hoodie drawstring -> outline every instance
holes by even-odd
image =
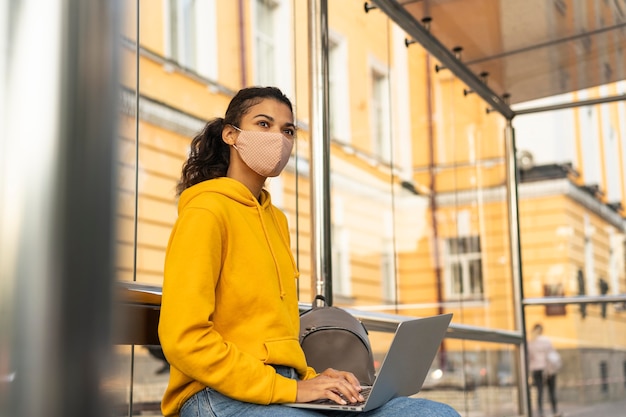
[[[300,278],[299,277],[299,271],[296,264],[295,259],[292,252],[290,247],[289,242],[284,234],[279,230],[281,239],[286,248],[292,264],[294,272],[294,279]],[[278,220],[275,215],[273,210],[269,210],[272,216],[274,221],[277,225],[279,224]]]
[[[260,218],[262,227],[267,241],[275,264],[277,275],[280,294],[280,298],[283,299],[286,295],[283,285],[277,258],[273,247],[269,238],[268,232],[263,218],[262,207],[257,203],[257,210],[259,213]],[[283,235],[282,231],[279,230],[279,234],[286,248],[295,272],[297,271],[295,261],[291,252],[291,249],[288,244]],[[270,206],[269,210],[272,217],[274,221],[277,226],[279,224],[275,215]],[[296,272],[296,279],[298,274],[299,273]]]

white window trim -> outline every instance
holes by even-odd
[[[274,17],[275,24],[273,26],[275,30],[274,35],[274,44],[276,48],[273,65],[275,77],[274,76],[273,86],[278,87],[283,93],[289,97],[293,97],[294,87],[294,58],[293,43],[294,35],[292,31],[293,25],[293,12],[291,2],[287,0],[271,0],[276,6]],[[257,0],[249,0],[252,26],[252,42],[248,43],[254,46],[257,28],[255,17],[257,13]],[[256,67],[258,52],[255,47],[251,47],[251,53],[253,66]],[[253,80],[255,85],[260,85],[257,72],[255,68]]]
[[[370,125],[371,133],[372,153],[376,155],[385,161],[390,162],[392,156],[390,147],[380,148],[381,143],[385,145],[389,144],[391,140],[390,129],[390,98],[388,94],[389,90],[389,74],[387,66],[370,55],[369,64],[369,84],[371,89],[373,82],[373,74],[375,73],[381,76],[384,80],[385,86],[381,104],[383,108],[382,116],[382,120],[378,121],[382,124],[381,132],[385,135],[384,140],[380,141],[375,137],[375,129]],[[370,114],[371,120],[375,120],[374,109],[370,107]],[[371,107],[374,92],[370,91],[369,99]]]
[[[218,54],[217,33],[217,17],[216,0],[195,0],[195,12],[194,16],[196,29],[193,35],[196,41],[195,60],[195,64],[191,65],[183,60],[178,63],[182,66],[188,68],[211,80],[218,80],[218,74],[217,58]],[[172,41],[171,35],[172,25],[170,12],[170,6],[172,2],[177,2],[177,0],[163,0],[164,20],[164,52],[166,57],[171,58],[173,52],[171,47]],[[179,46],[182,56],[186,56],[185,49],[187,46],[181,31],[179,37]],[[181,28],[181,22],[176,26]],[[179,13],[179,17],[183,14]]]
[[[334,92],[330,97],[330,116],[334,121],[331,133],[331,138],[346,144],[350,144],[352,140],[351,134],[350,89],[348,73],[348,46],[345,37],[331,30],[329,34],[329,44],[335,44],[333,56],[335,62],[329,62],[329,76],[334,80],[333,87]]]
[[[385,210],[383,213],[383,232],[381,252],[381,270],[382,292],[384,301],[391,303],[397,303],[396,261],[394,243],[394,216],[391,210]]]
[[[350,256],[350,233],[348,229],[345,225],[345,212],[344,203],[342,197],[338,195],[333,195],[333,239],[332,243],[333,279],[337,285],[333,289],[333,293],[347,297],[352,297],[351,275]]]
[[[394,147],[395,155],[395,164],[400,166],[402,178],[409,181],[413,181],[413,144],[411,132],[411,116],[410,89],[406,87],[410,84],[408,50],[404,41],[406,38],[406,32],[394,23],[393,28],[393,55],[394,59],[392,65],[394,75],[391,80],[392,86],[391,90],[393,95],[391,105],[393,109],[391,116],[391,122],[392,140],[398,145]]]
[[[577,109],[580,113],[579,114],[581,138],[581,146],[583,151],[582,156],[582,167],[584,180],[587,185],[597,184],[601,186],[601,170],[599,160],[600,159],[598,143],[600,143],[598,114],[595,106],[585,106]],[[579,98],[582,100],[589,98],[588,92],[584,90],[579,92]]]
[[[202,76],[214,81],[218,80],[218,59],[217,22],[217,13],[216,0],[196,0],[198,3],[196,17],[196,38],[198,47],[196,51],[196,56],[197,72]]]
[[[584,214],[584,257],[585,265],[584,263],[585,277],[586,295],[598,295],[598,290],[596,280],[594,252],[593,236],[595,233],[595,228],[592,224],[588,214]]]

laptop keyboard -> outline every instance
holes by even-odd
[[[364,401],[356,403],[359,405],[364,404],[367,400],[371,392],[372,387],[370,386],[365,386],[367,387],[362,387],[361,393],[362,397],[363,395]]]

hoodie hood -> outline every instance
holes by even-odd
[[[227,197],[241,204],[251,207],[259,206],[259,203],[250,191],[244,184],[234,179],[226,177],[221,177],[215,179],[204,181],[188,188],[181,193],[178,205],[178,213],[180,214],[185,207],[195,198],[204,193],[216,193]],[[269,194],[266,190],[262,190],[261,195],[261,201],[267,205],[271,204]]]

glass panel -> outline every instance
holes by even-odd
[[[329,1],[329,24],[332,37],[330,123],[332,266],[336,305],[372,312],[417,316],[454,313],[453,324],[482,329],[515,331],[514,292],[511,272],[503,133],[506,123],[499,114],[487,113],[483,102],[447,71],[435,71],[435,61],[417,43],[406,47],[404,33],[382,14],[364,14],[362,2]],[[287,214],[293,251],[301,274],[298,283],[300,301],[310,302],[315,286],[311,271],[311,224],[309,154],[309,81],[306,2],[165,1],[160,5],[127,1],[123,31],[122,117],[119,138],[119,191],[117,280],[161,287],[166,244],[177,214],[176,184],[191,140],[210,118],[223,115],[232,94],[251,80],[276,80],[294,103],[299,131],[292,159],[281,176],[266,182],[274,203]],[[522,133],[517,146],[530,152],[519,178],[524,290],[526,297],[616,294],[626,291],[625,242],[616,201],[603,201],[603,185],[584,182],[622,175],[603,171],[599,146],[600,131],[623,132],[624,103],[603,111],[572,110],[546,130],[554,133],[530,143]],[[557,389],[564,411],[625,395],[626,359],[619,351],[626,343],[620,319],[624,304],[527,307],[528,323],[544,322],[565,362]],[[512,415],[517,413],[519,356],[516,345],[445,339],[420,395],[449,403],[465,415]],[[114,398],[119,416],[132,411],[159,414],[153,408],[165,389],[167,374],[157,352],[140,341],[119,346],[115,353],[116,365],[105,388]],[[197,49],[207,35],[216,38],[215,57],[205,50],[202,61],[212,65],[205,72],[186,67],[179,47]],[[205,16],[190,16],[201,11],[212,15],[211,34],[197,27],[181,33],[181,12],[189,22],[203,22]],[[392,336],[388,333],[371,332],[377,361],[382,360]],[[546,194],[545,186],[563,185],[567,180],[567,191]],[[536,150],[548,150],[560,160],[547,160]],[[585,157],[594,154],[593,168],[584,170]],[[280,10],[280,27],[270,22]],[[139,12],[139,49],[135,23]],[[578,130],[570,125],[577,119],[582,124]],[[598,119],[613,114],[611,123]],[[255,16],[256,24],[240,16]],[[611,182],[611,197],[617,187]]]
[[[490,88],[501,98],[507,92],[512,103],[518,103],[623,80],[624,76],[624,52],[620,45],[623,41],[623,23],[626,10],[622,2],[598,0],[558,0],[536,3],[525,1],[462,0],[433,0],[426,6],[423,2],[415,1],[404,2],[404,8],[419,26],[424,18],[430,18],[430,31],[449,52],[458,47],[463,48],[460,57],[469,70],[478,76],[484,73]]]
[[[132,409],[133,415],[156,416],[162,416],[160,408],[161,399],[169,378],[169,364],[165,361],[160,346],[117,346],[113,353],[113,361],[114,365],[109,371],[110,375],[105,384],[105,388],[112,401],[112,416],[128,416],[130,411],[128,398],[132,396],[133,402]],[[132,369],[132,375],[128,372]]]
[[[606,146],[614,146],[614,129],[621,123],[613,116],[623,111],[621,104],[603,104],[522,117],[516,120],[516,140],[518,147],[525,150],[526,163],[520,165],[520,208],[521,242],[524,296],[531,299],[580,296],[599,296],[625,293],[626,271],[622,257],[624,241],[623,212],[613,201],[623,201],[625,193],[615,196],[611,178],[623,178],[620,169],[613,163],[606,163]],[[624,340],[621,336],[626,330],[623,320],[623,302],[557,305],[551,304],[526,307],[526,322],[530,330],[535,323],[543,324],[545,334],[561,354],[563,366],[557,377],[557,397],[563,408],[593,404],[603,401],[614,404],[625,391],[623,381]],[[590,98],[619,91],[620,85],[609,84],[602,88],[575,92],[576,96]],[[548,97],[540,101],[543,106],[561,101],[560,97]],[[544,409],[549,408],[549,398],[547,390],[544,399]],[[520,107],[535,106],[531,103],[520,103]],[[536,388],[532,402],[537,407]],[[606,415],[620,415],[607,409]]]
[[[533,339],[532,329],[537,322],[543,325],[543,336],[547,337],[555,349],[559,352],[562,359],[562,366],[558,372],[556,380],[556,397],[558,401],[558,407],[565,415],[586,412],[615,417],[624,412],[617,407],[623,407],[623,400],[626,387],[624,383],[626,354],[616,346],[623,346],[625,341],[622,331],[612,331],[623,321],[621,317],[625,314],[623,309],[612,304],[607,304],[607,319],[601,317],[601,305],[589,305],[584,320],[577,305],[568,305],[564,315],[545,318],[547,307],[541,306],[530,306],[526,308],[529,338]],[[544,412],[552,411],[548,387],[544,387],[543,404]],[[531,398],[534,410],[538,409],[537,385],[532,385]]]

